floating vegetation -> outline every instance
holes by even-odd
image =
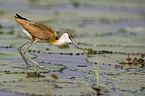
[[[145,65],[145,54],[143,54],[139,57],[130,57],[130,55],[127,55],[129,56],[125,59],[128,61],[124,62],[120,62],[120,64],[124,64],[135,65],[141,65],[141,67],[144,67]]]
[[[92,49],[85,49],[85,53],[88,54],[95,54],[93,53],[97,54],[95,53],[97,52]]]
[[[37,72],[31,72],[27,73],[27,78],[30,77],[47,77],[45,76],[44,76]]]
[[[12,46],[0,46],[0,48],[12,48]]]
[[[98,96],[102,94],[100,92],[101,90],[99,87],[95,86],[91,86],[92,89],[96,91],[96,95]]]
[[[71,4],[76,8],[78,8],[80,5],[80,3],[75,0],[70,0]]]
[[[69,45],[67,44],[66,45],[62,45],[58,47],[61,49],[68,49],[69,47]]]
[[[76,67],[87,67],[87,65],[79,65]]]
[[[0,90],[7,92],[12,92],[19,95],[65,96],[97,96],[95,94],[108,96],[109,95],[131,95],[129,96],[138,95],[145,95],[144,91],[145,87],[145,75],[144,64],[145,42],[144,44],[145,38],[145,27],[144,12],[144,0],[139,1],[137,0],[128,0],[124,3],[122,0],[115,2],[112,0],[101,0],[96,2],[95,0],[61,0],[56,2],[55,0],[30,0],[28,1],[22,0],[19,2],[12,2],[4,0],[1,7],[2,9],[0,13],[1,20],[0,23],[0,69]],[[34,64],[31,64],[33,68],[32,69],[26,68],[24,62],[20,56],[17,51],[17,47],[28,39],[24,33],[19,30],[21,30],[14,21],[11,13],[15,13],[14,10],[18,10],[22,14],[34,21],[42,22],[49,25],[53,27],[58,34],[58,36],[64,32],[68,32],[72,34],[80,47],[81,48],[77,48],[71,45],[60,46],[60,48],[52,46],[48,44],[36,43],[26,54],[32,59],[37,62],[39,62],[41,66],[44,66],[51,70],[44,70],[39,68],[35,68]],[[99,66],[98,71],[94,66]],[[11,11],[9,4],[12,6]]]
[[[55,83],[57,83],[56,80],[58,76],[54,73],[50,75],[52,76],[51,77],[54,79],[53,84],[55,88],[58,88],[58,85]]]
[[[58,76],[54,73],[50,75],[52,76],[51,77],[55,79],[57,79]]]

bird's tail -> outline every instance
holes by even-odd
[[[27,19],[23,17],[18,14],[15,14],[14,17],[17,18],[25,20],[27,20]]]

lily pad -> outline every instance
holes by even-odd
[[[0,91],[12,92],[17,94],[34,95],[50,95],[63,96],[74,95],[78,96],[83,95],[88,96],[96,94],[96,91],[91,87],[93,86],[102,90],[99,92],[105,96],[112,95],[132,95],[130,96],[139,95],[145,95],[144,90],[145,89],[144,66],[136,65],[124,64],[120,64],[120,62],[125,62],[129,53],[131,57],[139,57],[140,55],[145,53],[145,37],[144,39],[145,33],[144,7],[145,0],[126,0],[128,1],[104,0],[97,1],[91,0],[86,1],[78,0],[63,0],[59,1],[51,0],[18,0],[8,1],[0,1],[0,18],[1,16],[0,25]],[[21,30],[20,26],[15,21],[13,16],[16,12],[20,14],[24,17],[28,18],[28,20],[40,22],[47,24],[53,27],[59,36],[65,32],[68,32],[72,34],[75,40],[81,48],[79,49],[71,44],[58,47],[45,43],[36,43],[32,45],[26,53],[32,59],[49,70],[45,70],[37,67],[31,61],[27,60],[32,67],[33,68],[26,68],[26,64],[16,49],[25,42],[28,38]],[[29,45],[26,45],[21,49],[23,50]],[[55,74],[54,77],[50,75]]]

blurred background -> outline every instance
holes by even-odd
[[[45,95],[50,93],[55,94],[58,96],[63,96],[64,93],[67,96],[72,94],[74,96],[91,96],[85,94],[93,94],[94,90],[89,86],[95,82],[96,84],[96,69],[95,65],[90,65],[94,63],[100,64],[99,65],[100,70],[99,70],[101,90],[102,93],[107,96],[118,95],[130,96],[137,95],[143,95],[145,91],[145,79],[144,75],[145,75],[144,67],[140,69],[140,66],[122,65],[121,66],[120,62],[125,62],[129,52],[133,58],[136,56],[139,58],[141,54],[145,54],[145,0],[0,0],[0,86],[0,90],[10,92],[51,96],[54,95]],[[30,49],[28,54],[30,57],[34,57],[33,51],[38,55],[34,59],[42,65],[48,66],[50,68],[54,68],[59,69],[66,65],[66,70],[61,73],[56,73],[60,81],[58,85],[61,85],[62,87],[55,88],[50,84],[52,79],[49,73],[45,73],[46,79],[39,78],[35,79],[30,79],[26,78],[28,72],[34,71],[36,70],[31,70],[16,68],[11,67],[14,66],[25,66],[24,62],[18,53],[16,48],[25,42],[28,38],[22,31],[22,29],[18,23],[14,19],[14,14],[17,13],[31,21],[41,22],[49,25],[54,28],[58,35],[60,35],[64,32],[68,32],[72,34],[75,40],[80,47],[93,49],[98,51],[99,50],[103,50],[112,52],[114,54],[91,54],[91,56],[83,55],[85,50],[78,50],[75,46],[71,45],[64,47],[58,47],[43,43],[38,43],[33,45]],[[49,54],[44,54],[40,52],[65,53],[77,54],[72,56],[65,56],[58,54],[54,56],[55,58]],[[12,74],[6,74],[8,73],[14,73]],[[42,70],[37,70],[40,72]],[[73,89],[75,93],[72,91]],[[88,62],[84,61],[87,60]]]
[[[1,40],[0,45],[9,45],[15,47],[19,46],[17,44],[24,42],[27,38],[27,36],[22,32],[20,27],[19,25],[14,19],[13,15],[16,13],[20,14],[24,17],[28,18],[28,20],[40,22],[47,24],[53,27],[56,31],[58,35],[60,35],[64,32],[69,32],[75,37],[76,41],[81,42],[92,44],[113,44],[144,44],[143,40],[145,39],[141,37],[140,37],[145,29],[144,27],[145,25],[145,1],[143,0],[91,0],[87,1],[81,0],[10,0],[4,1],[6,0],[0,0],[0,37],[1,35],[0,40]],[[137,32],[141,35],[137,38]]]

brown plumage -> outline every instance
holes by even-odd
[[[56,34],[53,28],[45,24],[38,22],[25,21],[21,19],[16,19],[16,21],[20,23],[23,27],[23,28],[29,32],[32,36],[43,40],[48,40],[49,39],[54,35],[56,38]]]
[[[14,14],[16,15],[14,16],[16,21],[26,30],[24,31],[30,39],[29,41],[29,39],[23,44],[19,47],[18,46],[18,51],[24,60],[27,66],[30,67],[31,67],[28,63],[26,59],[26,58],[28,59],[35,64],[37,64],[35,65],[42,68],[44,67],[41,67],[38,63],[34,61],[25,54],[25,52],[29,49],[32,44],[36,42],[40,42],[49,43],[53,45],[59,45],[57,46],[67,43],[72,43],[76,45],[78,48],[78,46],[73,39],[71,34],[69,33],[65,33],[59,38],[58,38],[56,33],[54,29],[48,25],[38,22],[36,22],[30,21],[23,17],[18,14]],[[28,43],[30,42],[30,45],[22,52],[21,53],[21,48]]]
[[[51,39],[57,38],[56,32],[55,31],[51,26],[38,22],[34,22],[20,18],[16,17],[15,20],[20,24],[21,24],[22,27],[27,31],[28,31],[33,38],[33,39],[36,38],[43,40],[50,40],[51,42]]]

